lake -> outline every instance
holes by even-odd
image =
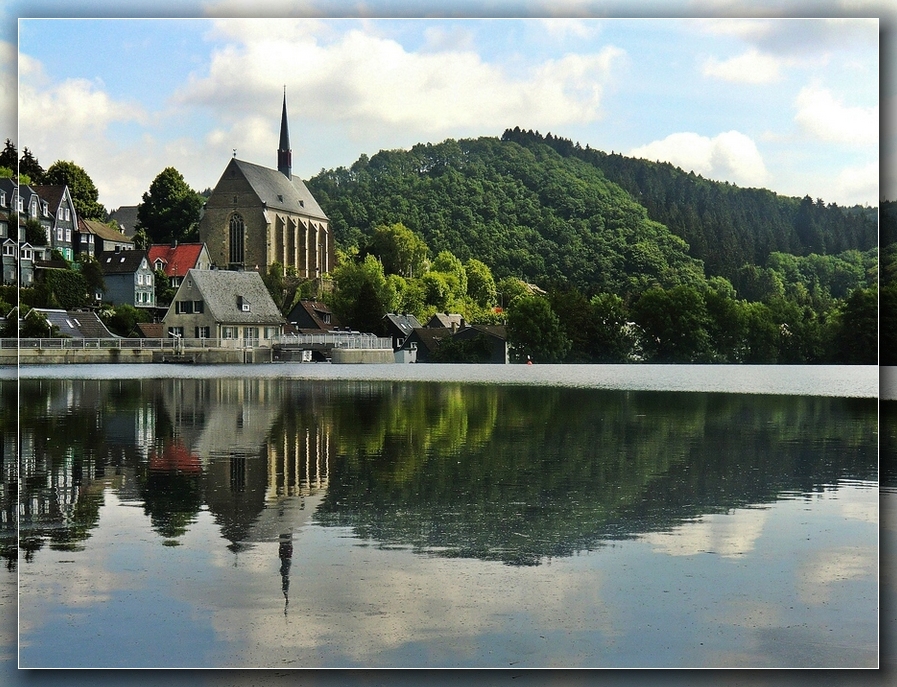
[[[705,366],[339,366],[309,364],[223,367],[163,366],[81,366],[21,369],[23,379],[0,381],[4,404],[19,403],[22,455],[19,582],[19,658],[21,667],[870,667],[878,665],[878,540],[879,506],[877,368],[859,367]]]

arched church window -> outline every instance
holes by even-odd
[[[239,214],[233,214],[230,221],[229,244],[229,263],[242,265],[244,262],[244,253],[245,227],[243,219]]]

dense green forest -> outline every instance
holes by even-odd
[[[343,260],[333,276],[337,286],[333,308],[352,326],[375,327],[374,311],[404,310],[425,314],[449,308],[465,314],[470,321],[490,320],[489,304],[505,305],[510,338],[519,358],[579,362],[634,360],[742,362],[876,362],[877,351],[878,211],[868,208],[848,208],[710,181],[674,167],[609,155],[560,139],[515,129],[502,136],[417,145],[406,151],[383,151],[350,166],[322,172],[307,183],[331,219]],[[467,276],[475,264],[493,285],[493,297],[473,298]],[[527,282],[547,291],[548,310],[520,287]]]
[[[580,146],[567,139],[516,128],[503,133],[502,139],[528,147],[547,145],[564,157],[583,160],[599,169],[607,179],[621,186],[645,207],[650,218],[663,224],[689,244],[691,255],[703,260],[708,274],[732,277],[736,270],[746,264],[764,265],[768,254],[779,252],[803,256],[811,254],[834,254],[853,249],[864,251],[874,248],[878,243],[876,208],[856,206],[848,208],[809,197],[797,198],[782,196],[766,189],[742,188],[726,182],[715,182],[667,163],[648,161]]]

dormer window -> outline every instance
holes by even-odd
[[[238,309],[243,312],[250,312],[251,310],[250,304],[249,300],[242,296],[238,296],[237,301]]]

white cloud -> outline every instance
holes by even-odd
[[[25,55],[19,55],[20,77],[18,88],[18,102],[21,145],[36,150],[52,150],[57,159],[68,159],[73,150],[83,150],[85,141],[100,141],[110,125],[115,122],[146,122],[145,113],[136,105],[114,100],[96,83],[83,79],[70,79],[57,84],[50,84],[45,77],[41,64]]]
[[[872,203],[871,199],[879,198],[879,163],[877,160],[864,165],[846,168],[838,176],[832,194],[834,198],[840,199],[838,204],[849,205]]]
[[[510,78],[499,65],[487,63],[462,43],[456,48],[445,47],[439,54],[407,52],[397,41],[354,29],[325,44],[299,22],[279,22],[268,32],[269,21],[246,21],[218,26],[236,41],[214,53],[207,76],[195,79],[174,98],[177,105],[211,106],[233,121],[255,109],[258,97],[269,98],[285,83],[289,86],[291,117],[318,117],[326,111],[331,121],[342,122],[357,136],[400,131],[410,136],[436,136],[466,130],[500,129],[511,123],[543,128],[599,120],[603,87],[622,51],[609,46],[593,54],[570,55],[530,67],[524,77]],[[258,77],[248,81],[244,74],[254,74]]]
[[[595,36],[601,31],[601,25],[598,21],[589,19],[561,18],[542,18],[537,21],[540,31],[545,35],[554,40],[587,39]]]
[[[7,137],[15,142],[17,136],[16,132],[17,128],[16,103],[17,101],[15,68],[16,62],[16,48],[10,43],[0,40],[0,146]]]
[[[754,48],[740,55],[721,62],[712,57],[705,61],[703,68],[703,75],[721,79],[726,81],[757,84],[775,82],[781,78],[780,67],[780,60],[769,55],[760,53]]]
[[[824,141],[833,143],[878,145],[879,128],[879,110],[877,105],[870,107],[848,106],[837,100],[829,90],[815,85],[803,88],[795,99],[794,106],[797,111],[795,119],[802,129],[811,135]]]
[[[769,176],[761,156],[753,140],[738,131],[728,131],[711,138],[689,132],[675,133],[665,138],[631,150],[628,155],[642,159],[665,161],[689,171],[717,180],[726,180],[742,186],[760,186],[767,182]]]

